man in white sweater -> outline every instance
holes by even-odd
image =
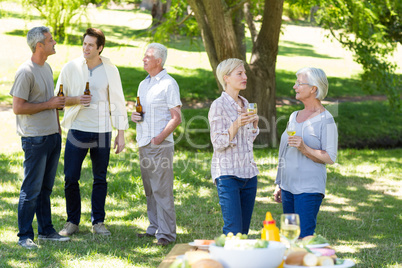
[[[107,185],[106,176],[111,146],[112,126],[118,130],[114,144],[115,154],[119,153],[125,148],[124,132],[128,127],[127,115],[124,96],[118,69],[107,58],[100,56],[105,44],[105,36],[101,30],[93,28],[88,28],[83,38],[83,56],[69,62],[62,69],[57,83],[56,90],[62,83],[66,101],[66,108],[64,118],[61,124],[65,128],[69,129],[65,149],[64,165],[65,181],[65,191],[67,215],[67,221],[64,227],[59,233],[68,236],[78,232],[81,213],[81,201],[79,185],[82,164],[89,150],[92,163],[93,185],[91,201],[92,207],[91,213],[92,229],[95,234],[110,235],[104,224],[105,216],[105,204],[107,192]],[[90,95],[85,95],[84,90],[87,82],[89,82]]]

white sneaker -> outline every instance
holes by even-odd
[[[92,226],[92,229],[93,233],[99,234],[102,235],[107,236],[111,235],[111,232],[106,229],[104,224],[105,223],[101,222],[99,223],[98,223]]]
[[[66,222],[66,223],[63,228],[59,233],[60,235],[65,236],[69,236],[73,234],[78,232],[79,230],[79,229],[78,225],[74,224],[70,222]]]
[[[26,238],[28,239],[18,241],[18,245],[24,248],[29,249],[37,249],[38,247],[30,238]]]

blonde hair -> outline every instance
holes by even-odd
[[[322,69],[318,68],[310,67],[306,67],[297,71],[296,76],[300,74],[305,75],[307,79],[307,83],[312,86],[316,86],[317,88],[316,98],[320,100],[321,101],[325,98],[328,92],[329,83],[328,82],[327,77],[325,73]]]
[[[223,88],[223,90],[226,90],[226,84],[224,80],[224,76],[226,75],[230,75],[232,71],[239,67],[240,66],[244,66],[244,62],[242,60],[235,58],[230,58],[225,60],[220,63],[219,64],[216,69],[216,75],[219,81]]]

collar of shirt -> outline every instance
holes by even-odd
[[[231,106],[240,112],[241,112],[242,107],[240,107],[238,103],[228,94],[226,92],[222,92],[222,95],[221,95],[225,100],[229,102]],[[239,95],[238,96],[242,101],[245,108],[248,104],[248,101],[243,97]]]
[[[98,56],[101,58],[102,63],[107,64],[112,64],[111,60],[108,58],[102,56]],[[81,55],[80,57],[82,65],[87,65],[86,58],[85,60],[84,56]]]
[[[150,79],[151,82],[153,78],[154,79],[158,81],[162,79],[167,73],[166,69],[164,69],[160,72],[156,75],[157,76],[152,77],[149,75],[145,78],[147,79],[145,80]]]

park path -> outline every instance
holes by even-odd
[[[0,108],[0,124],[2,132],[2,136],[0,139],[0,153],[21,151],[21,146],[20,137],[16,133],[16,119],[11,106],[7,106],[1,105]]]

